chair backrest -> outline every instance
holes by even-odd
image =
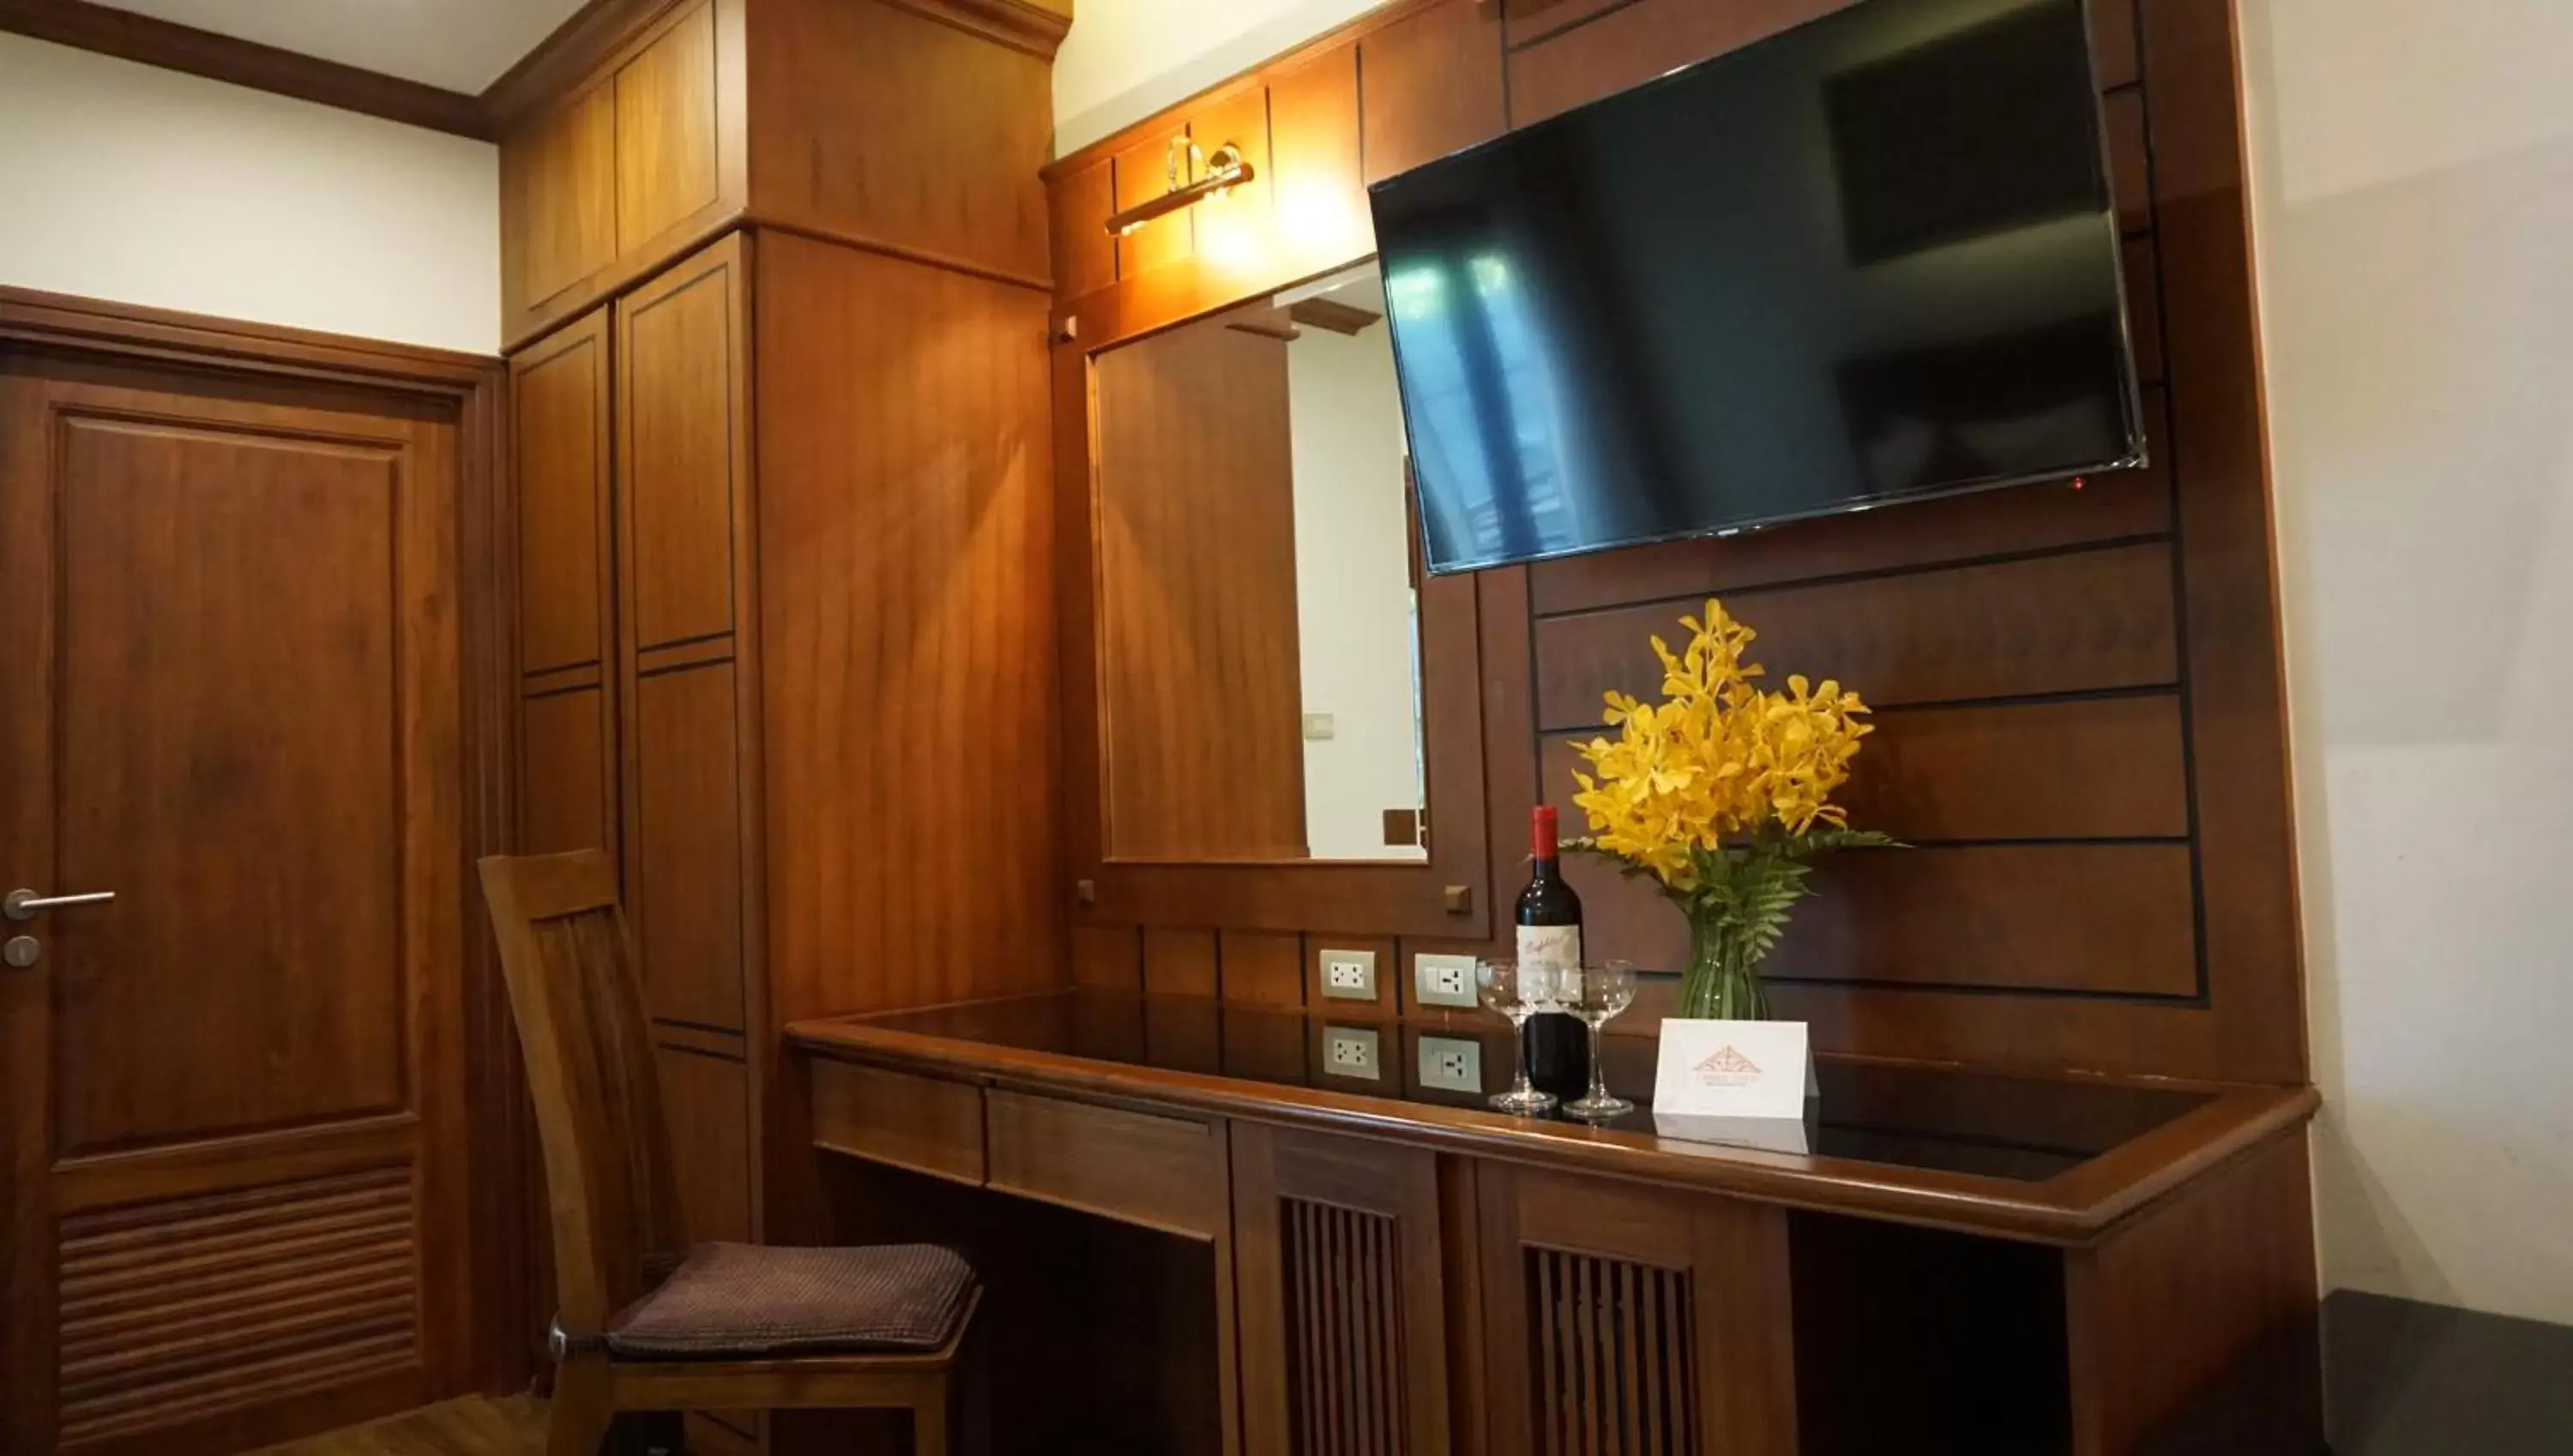
[[[643,999],[611,861],[597,850],[538,857],[489,857],[479,865],[532,1094],[546,1171],[561,1319],[574,1334],[596,1333],[647,1288],[647,1265],[684,1252],[685,1244]]]

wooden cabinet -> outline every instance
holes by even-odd
[[[511,125],[501,139],[503,336],[520,341],[587,307],[719,229],[740,212],[746,197],[741,89],[746,61],[740,39],[743,0],[697,0],[662,17],[625,43],[564,97]]]
[[[502,140],[503,339],[516,346],[626,288],[734,225],[767,224],[1048,287],[1047,201],[1037,175],[1051,150],[1051,48],[1069,21],[1037,0],[699,0],[667,6],[629,35],[604,46],[557,98],[504,124]]]
[[[1440,1201],[1435,1153],[1366,1139],[1286,1129],[1246,1121],[1233,1127],[1234,1223],[1246,1456],[1318,1456],[1324,1452],[1363,1451],[1395,1456],[1442,1456],[1451,1449],[1446,1365],[1450,1352],[1441,1267]]]
[[[1489,1456],[1793,1456],[1798,1449],[1791,1282],[1787,1213],[1782,1207],[1486,1162],[1477,1169],[1486,1387],[1496,1394],[1488,1435]]]

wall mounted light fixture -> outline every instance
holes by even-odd
[[[1255,170],[1238,145],[1227,141],[1210,154],[1202,153],[1195,143],[1184,137],[1174,137],[1166,151],[1166,193],[1115,213],[1106,220],[1106,230],[1115,237],[1131,236],[1153,221],[1181,211],[1254,180]],[[1195,182],[1183,182],[1184,167],[1200,174]]]

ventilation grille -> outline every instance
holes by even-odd
[[[1395,1222],[1391,1217],[1288,1197],[1282,1204],[1294,1447],[1299,1456],[1399,1456],[1407,1450],[1400,1309],[1400,1267]]]
[[[1691,1309],[1687,1273],[1550,1248],[1526,1249],[1535,1450],[1545,1456],[1681,1456],[1696,1450]]]
[[[58,1440],[67,1446],[163,1427],[409,1368],[420,1359],[416,1226],[410,1169],[394,1167],[73,1215],[60,1228]]]

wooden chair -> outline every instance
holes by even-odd
[[[959,1256],[919,1245],[864,1249],[771,1249],[716,1243],[690,1250],[685,1242],[642,998],[610,860],[596,850],[544,857],[483,859],[480,870],[529,1079],[545,1163],[560,1306],[552,1341],[558,1366],[548,1432],[548,1456],[594,1456],[616,1412],[806,1408],[910,1410],[915,1456],[946,1456],[955,1360],[981,1292]]]

